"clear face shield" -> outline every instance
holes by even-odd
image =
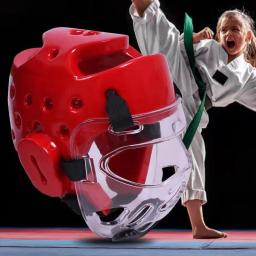
[[[154,224],[168,214],[180,198],[186,186],[190,174],[191,166],[190,157],[181,139],[181,135],[186,125],[185,117],[179,98],[175,104],[164,109],[149,113],[133,116],[135,126],[131,129],[120,132],[114,132],[109,124],[109,119],[88,120],[75,128],[71,136],[71,153],[73,159],[82,159],[85,167],[85,172],[82,180],[75,182],[75,188],[80,208],[84,219],[90,229],[100,236],[114,240],[134,239],[147,233]]]

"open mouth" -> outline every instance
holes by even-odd
[[[231,40],[233,41],[227,41],[226,44],[229,49],[231,49],[235,47],[235,41]]]

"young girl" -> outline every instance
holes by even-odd
[[[193,35],[194,49],[196,61],[196,65],[206,85],[207,96],[212,106],[223,107],[234,102],[238,102],[243,105],[255,111],[256,111],[256,72],[255,65],[256,59],[255,55],[256,51],[255,45],[254,24],[252,19],[244,13],[238,10],[231,10],[223,13],[218,21],[216,35],[216,41],[212,39],[213,34],[211,30],[207,28]],[[130,13],[133,20],[134,29],[139,47],[143,54],[162,53],[166,56],[174,82],[182,94],[183,105],[188,125],[193,118],[201,102],[199,97],[198,88],[190,68],[184,45],[183,37],[172,22],[169,22],[161,10],[159,0],[133,0],[130,9]],[[208,116],[205,109],[200,123],[189,149],[192,157],[193,165],[192,173],[187,188],[182,197],[182,204],[186,206],[191,223],[194,238],[219,238],[226,237],[225,233],[210,228],[205,224],[202,210],[202,206],[207,201],[205,189],[205,146],[201,133],[208,123]]]

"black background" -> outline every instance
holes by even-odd
[[[37,191],[31,184],[19,162],[11,140],[7,101],[8,79],[11,64],[15,55],[24,49],[41,46],[41,37],[42,33],[54,27],[63,26],[126,34],[130,36],[130,44],[138,49],[132,27],[132,22],[128,14],[129,0],[92,0],[32,1],[14,1],[8,0],[0,4],[0,97],[0,137],[0,160],[0,198],[0,227],[81,227],[86,226],[81,216],[76,215],[64,204],[57,198],[50,198]],[[255,205],[256,187],[256,157],[255,153],[256,137],[256,113],[237,104],[233,104],[225,108],[214,108],[209,111],[210,123],[207,129],[203,133],[205,139],[207,151],[206,170],[206,188],[208,196],[208,202],[204,208],[206,221],[211,227],[226,229],[237,228],[256,228],[256,209]],[[183,24],[184,13],[187,12],[193,18],[195,30],[199,30],[206,26],[210,26],[214,31],[217,19],[223,10],[234,8],[245,8],[255,18],[256,5],[254,1],[244,1],[224,0],[221,4],[216,1],[191,1],[185,0],[175,1],[161,0],[162,8],[168,17],[181,31]],[[185,208],[178,204],[170,214],[158,224],[157,228],[190,228]]]

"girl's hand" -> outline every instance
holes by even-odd
[[[214,34],[214,33],[209,27],[205,27],[204,29],[198,32],[193,34],[193,43],[196,43],[200,41],[201,40],[208,39],[212,39]]]

